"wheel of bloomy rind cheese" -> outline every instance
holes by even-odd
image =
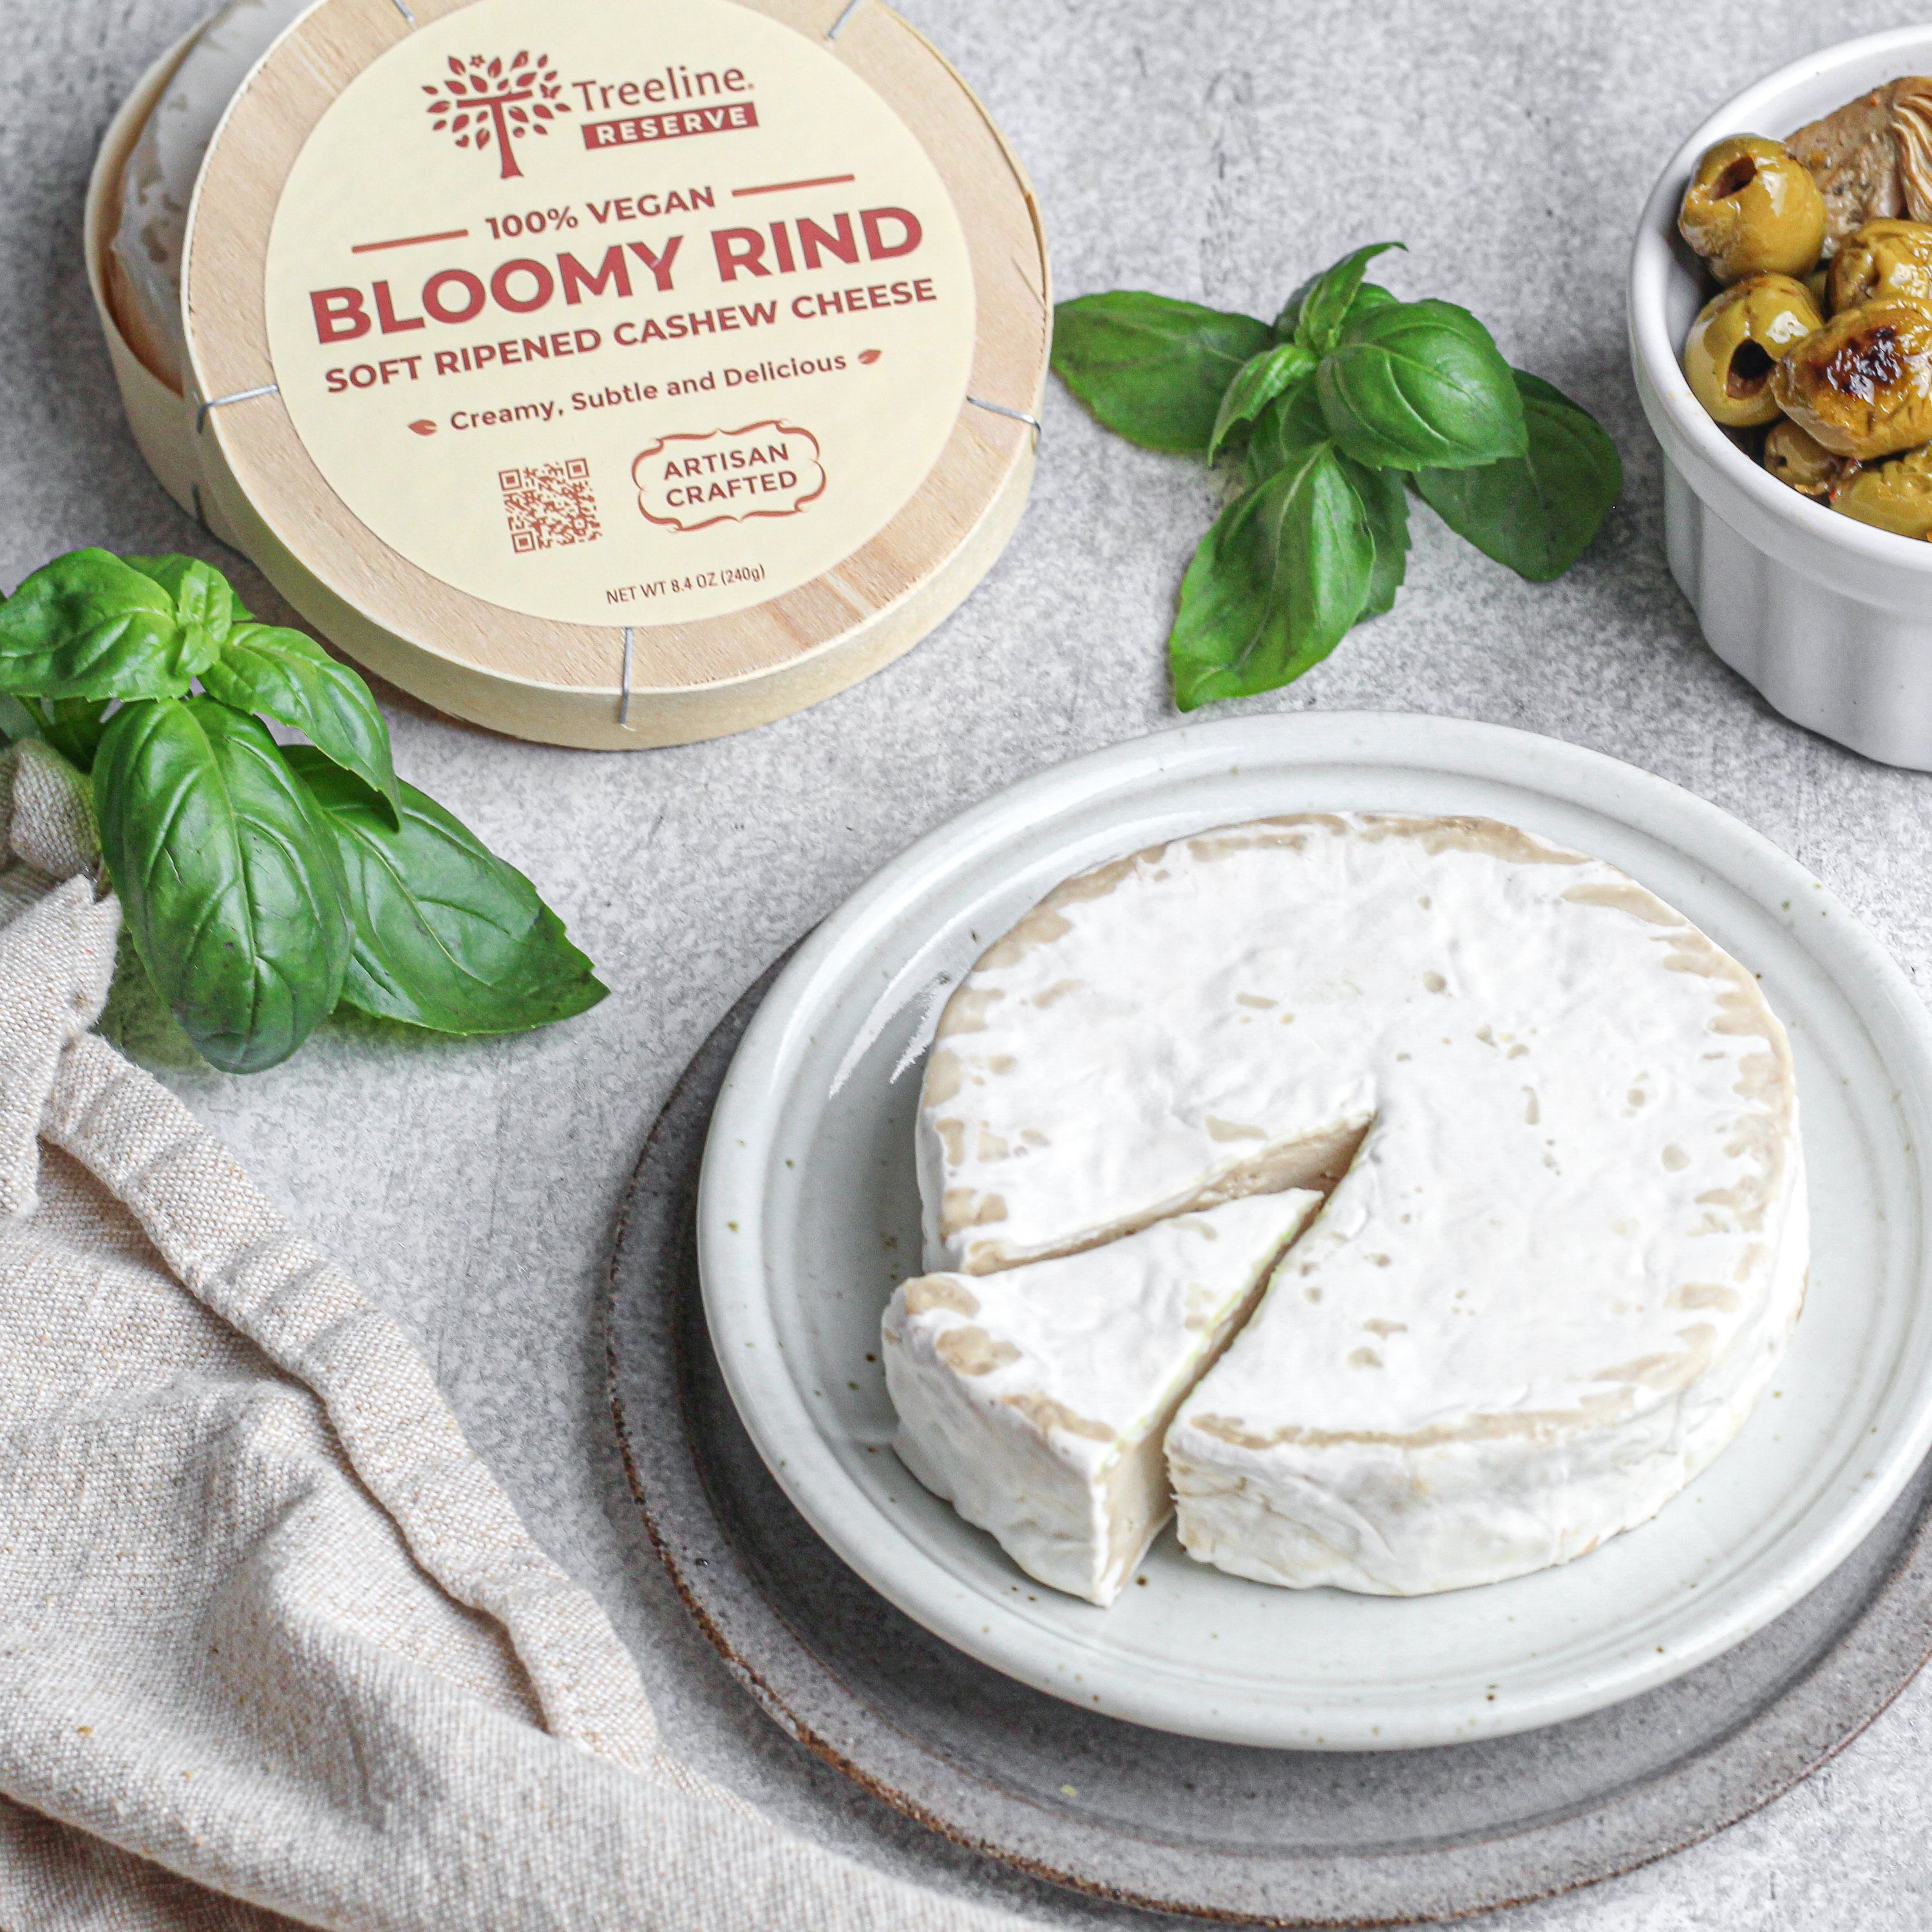
[[[1610,866],[1490,820],[1337,814],[1272,820],[1178,839],[1070,879],[985,953],[950,999],[926,1074],[917,1137],[930,1274],[901,1288],[885,1319],[885,1358],[908,1465],[1044,1582],[1106,1602],[1174,1506],[1181,1542],[1197,1559],[1268,1584],[1409,1595],[1499,1580],[1577,1557],[1654,1514],[1732,1439],[1781,1358],[1803,1302],[1809,1247],[1796,1085],[1788,1041],[1750,973],[1668,906]]]
[[[521,737],[604,748],[688,741],[766,722],[839,690],[911,646],[976,584],[1012,532],[1030,484],[1052,314],[1045,248],[1024,174],[978,102],[937,52],[878,0],[323,0],[279,38],[236,92],[200,166],[182,267],[186,394],[170,416],[166,330],[121,318],[142,302],[109,249],[146,113],[129,112],[110,134],[90,207],[90,260],[136,430],[170,487],[257,563],[309,621],[374,671],[457,715]]]

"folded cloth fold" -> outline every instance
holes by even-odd
[[[406,1336],[298,1234],[172,1094],[92,1033],[112,980],[120,914],[101,874],[83,778],[32,740],[0,760],[0,1926],[25,1932],[249,1932],[292,1923],[362,1932],[506,1932],[634,1927],[688,1932],[992,1932],[1008,1918],[922,1892],[791,1838],[664,1750],[633,1664],[592,1600],[536,1546],[472,1450]]]

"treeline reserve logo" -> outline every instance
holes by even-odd
[[[768,419],[739,429],[664,436],[638,455],[632,470],[641,514],[652,524],[682,531],[697,531],[723,521],[795,515],[824,494],[827,484],[817,436],[796,425]]]
[[[458,146],[482,152],[494,148],[500,160],[500,179],[521,177],[514,145],[531,134],[548,136],[555,117],[574,112],[547,56],[520,50],[507,63],[500,57],[448,57],[448,76],[423,88],[434,132],[449,134]]]
[[[557,117],[576,112],[566,88],[579,92],[585,113],[644,107],[650,110],[583,122],[584,146],[592,151],[706,134],[758,128],[756,104],[749,100],[725,98],[750,94],[753,86],[741,68],[695,71],[674,62],[658,75],[622,81],[578,80],[566,84],[544,52],[532,56],[526,49],[508,59],[480,54],[447,57],[448,75],[422,86],[434,133],[447,134],[460,147],[498,156],[500,180],[522,177],[515,146],[531,135],[548,136]]]

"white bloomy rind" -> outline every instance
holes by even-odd
[[[1105,1247],[981,1278],[946,1273],[909,1281],[896,1291],[881,1327],[886,1382],[901,1420],[896,1450],[912,1472],[972,1522],[991,1532],[1024,1570],[1054,1587],[1103,1605],[1112,1600],[1172,1511],[1162,1440],[1179,1402],[1260,1298],[1275,1262],[1320,1204],[1314,1193],[1292,1192],[1251,1198],[1198,1214],[1178,1217]]]
[[[1264,821],[1174,842],[1070,879],[986,953],[950,1003],[927,1075],[917,1133],[929,1266],[988,1283],[1016,1265],[1114,1243],[1124,1234],[1273,1188],[1334,1189],[1243,1333],[1184,1404],[1168,1438],[1184,1542],[1201,1558],[1262,1581],[1406,1594],[1460,1587],[1568,1560],[1654,1513],[1730,1439],[1766,1382],[1796,1320],[1808,1259],[1795,1083],[1785,1035],[1749,972],[1616,868],[1491,821],[1340,814]],[[964,1448],[926,1471],[943,1492],[970,1484]]]
[[[1732,1440],[1765,1390],[1796,1326],[1804,1300],[1808,1248],[1802,1171],[1776,1272],[1754,1319],[1741,1324],[1731,1346],[1705,1374],[1653,1405],[1594,1430],[1561,1414],[1538,1419],[1527,1430],[1488,1427],[1489,1418],[1382,1442],[1239,1439],[1197,1426],[1226,1396],[1210,1382],[1167,1436],[1168,1464],[1178,1497],[1180,1539],[1192,1556],[1241,1576],[1291,1588],[1330,1585],[1373,1594],[1417,1594],[1496,1581],[1569,1561],[1655,1515]],[[1256,1356],[1292,1378],[1307,1373],[1292,1340],[1279,1350],[1257,1336]]]

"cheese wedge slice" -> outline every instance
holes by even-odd
[[[1681,916],[1612,866],[1493,821],[1342,814],[1271,820],[1175,841],[1069,880],[986,952],[948,1004],[928,1070],[917,1131],[928,1263],[972,1279],[1076,1252],[1270,1188],[1316,1187],[1330,1197],[1248,1329],[1182,1407],[1169,1442],[1182,1541],[1202,1560],[1266,1582],[1412,1594],[1492,1580],[1574,1556],[1654,1512],[1732,1437],[1772,1370],[1797,1318],[1808,1257],[1796,1090],[1788,1042],[1751,975]],[[934,1472],[956,1491],[966,1480],[955,1460]]]
[[[896,1450],[913,1473],[970,1522],[990,1531],[1022,1568],[1041,1581],[1100,1604],[1112,1601],[1172,1512],[1162,1441],[1179,1402],[1258,1301],[1276,1260],[1319,1205],[1319,1196],[1305,1191],[1254,1197],[1199,1214],[1175,1217],[1104,1247],[980,1278],[943,1273],[909,1281],[896,1291],[882,1324],[886,1383],[901,1419]]]

